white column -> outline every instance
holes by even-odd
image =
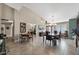
[[[38,25],[36,25],[36,38],[37,40],[39,36],[39,32]]]

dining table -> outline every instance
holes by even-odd
[[[52,38],[52,42],[56,44],[57,44],[57,39],[59,39],[60,39],[59,34],[54,35],[56,34],[49,34]],[[43,44],[45,42],[46,38],[45,39],[46,35],[43,35]],[[57,38],[57,37],[58,37],[59,38]]]

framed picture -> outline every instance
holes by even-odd
[[[21,22],[20,25],[20,33],[25,33],[26,31],[26,23]]]

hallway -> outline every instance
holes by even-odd
[[[24,3],[12,3],[14,4],[6,3],[0,3],[0,51],[1,55],[7,55],[5,54],[10,55],[74,55],[79,54],[79,48],[75,48],[77,47],[78,40],[76,39],[78,39],[77,35],[79,32],[79,31],[75,30],[75,29],[79,28],[79,14],[78,12],[79,8],[79,4],[77,3],[78,4],[73,3],[69,4],[71,3],[64,4],[66,3],[49,3],[51,4],[47,3],[46,4],[44,3],[39,3],[41,4],[37,3],[38,4],[32,3],[28,3],[30,4]],[[50,41],[53,41],[53,44],[50,45]],[[76,40],[74,40],[74,35],[75,37]],[[31,39],[29,38],[33,38],[33,40]],[[56,40],[57,41],[57,45],[56,44]],[[25,41],[22,43],[20,42]],[[44,36],[46,37],[45,39]],[[43,41],[43,37],[44,39]],[[54,45],[55,45],[56,45],[55,47]],[[7,54],[6,52],[7,50]],[[6,38],[8,39],[5,39]],[[28,40],[30,41],[27,41]],[[5,42],[6,40],[6,43]],[[6,48],[5,46],[6,45]]]
[[[34,37],[33,43],[31,39],[30,41],[23,43],[13,43],[12,41],[8,41],[6,44],[6,45],[9,50],[10,51],[6,54],[11,55],[73,55],[78,54],[77,51],[76,47],[75,46],[75,41],[74,40],[66,39],[61,39],[61,41],[58,40],[57,42],[57,46],[53,46],[51,45],[50,47],[50,44],[47,40],[45,45],[44,43],[43,45],[42,38],[41,36],[39,39],[35,39]]]

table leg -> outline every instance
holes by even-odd
[[[78,39],[76,37],[76,49],[78,46]]]
[[[53,38],[52,43],[55,47],[57,43],[56,39],[55,38],[54,40]]]
[[[43,46],[44,44],[44,35],[43,37]]]
[[[33,34],[32,36],[32,43],[33,41]]]
[[[50,47],[51,45],[51,39],[50,41]]]

